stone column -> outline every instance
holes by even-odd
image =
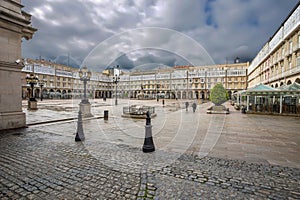
[[[19,1],[8,0],[4,1],[0,1],[1,12],[0,17],[0,78],[1,82],[0,87],[0,130],[24,127],[26,126],[26,122],[25,115],[22,111],[22,94],[21,71],[23,67],[21,52],[21,40],[23,36],[26,39],[31,39],[32,36],[37,29],[32,28],[30,24],[31,16],[25,12],[21,11],[22,6]]]
[[[280,114],[282,114],[282,110],[283,100],[282,95],[280,95]]]
[[[247,111],[249,111],[249,95],[247,95]]]

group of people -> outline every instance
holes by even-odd
[[[196,101],[195,103],[194,101],[192,105],[193,111],[194,112],[195,112],[197,107]],[[186,111],[188,111],[189,103],[190,102],[187,102],[185,103]]]
[[[197,103],[195,102],[192,103],[193,112],[195,112],[197,107]],[[185,102],[186,111],[188,112],[189,102]],[[164,108],[165,105],[165,101],[166,100],[162,99],[162,104]],[[157,103],[159,101],[158,97],[157,99]]]
[[[195,112],[197,107],[197,103],[195,102],[194,101],[192,105],[193,111],[194,112]],[[185,102],[186,111],[188,111],[189,103],[190,102]],[[164,98],[162,101],[163,108],[165,104]],[[158,102],[158,99],[157,100]]]

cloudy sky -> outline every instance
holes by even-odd
[[[32,40],[22,42],[23,57],[35,59],[41,57],[47,60],[66,63],[68,56],[70,65],[83,65],[96,66],[100,69],[119,64],[121,68],[127,69],[140,68],[152,66],[169,66],[190,64],[195,65],[202,65],[214,63],[232,63],[235,57],[239,57],[241,61],[251,61],[263,45],[276,31],[299,0],[41,0],[21,0],[25,10],[32,15],[32,26],[38,29]]]

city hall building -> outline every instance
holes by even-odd
[[[247,88],[247,69],[250,63],[235,63],[229,64],[205,66],[177,66],[163,69],[148,71],[122,72],[116,89],[116,85],[113,81],[112,73],[105,73],[93,72],[87,87],[87,91],[90,98],[101,98],[105,97],[110,98],[115,96],[116,91],[119,98],[138,98],[138,95],[143,91],[145,98],[156,98],[191,99],[208,99],[210,91],[216,83],[222,83],[229,93],[229,97],[233,93]],[[29,97],[30,93],[30,89],[26,82],[26,78],[30,73],[34,73],[38,77],[39,81],[34,90],[35,97],[40,98],[42,94],[44,98],[58,98],[62,99],[75,98],[79,98],[83,92],[83,84],[79,77],[78,73],[79,69],[43,60],[37,60],[25,59],[22,78],[22,98],[25,99]]]
[[[119,91],[119,95],[133,98],[137,98],[142,89],[146,97],[153,98],[159,97],[160,98],[183,99],[209,99],[210,90],[218,83],[222,83],[229,93],[229,97],[233,93],[247,88],[247,73],[248,63],[235,63],[233,64],[229,64],[205,66],[176,66],[171,68],[142,72],[134,72],[126,73],[120,77]]]

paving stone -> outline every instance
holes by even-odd
[[[188,151],[179,153],[159,148],[152,154],[143,154],[140,148],[141,144],[127,144],[114,141],[115,137],[110,141],[92,141],[88,139],[94,132],[88,132],[86,141],[82,143],[74,143],[74,123],[58,123],[51,126],[46,125],[37,126],[22,130],[0,133],[0,199],[113,199],[233,199],[300,199],[299,181],[300,177],[299,164],[292,158],[291,166],[271,164],[262,160],[249,161],[234,157],[217,156],[215,152],[222,153],[217,144],[212,153],[203,158]],[[276,125],[278,130],[283,131],[282,127],[268,118],[255,117],[235,114],[227,116],[224,129],[219,142],[230,141],[234,135],[245,133],[249,134],[248,129],[251,124],[255,128],[262,127],[260,120],[264,122],[263,126]],[[271,135],[278,133],[269,127],[264,136],[257,135],[261,130],[250,135],[242,135],[244,139],[256,148],[258,152],[265,152],[264,146],[250,143],[257,137],[263,137],[265,148],[269,149],[267,141],[275,142]],[[103,128],[111,131],[106,133],[114,134],[116,138],[122,134],[108,121]],[[83,122],[100,137],[101,132],[96,132],[95,124],[102,123],[95,120],[90,120]],[[246,126],[240,133],[232,131],[238,129],[237,125],[232,120],[237,118]],[[298,120],[292,119],[288,130],[299,130]],[[144,132],[144,123],[129,121],[124,125],[140,124]],[[206,121],[210,116],[199,114]],[[203,129],[208,121],[200,122]],[[170,118],[176,119],[172,113],[168,111]],[[297,152],[297,148],[290,146],[291,150]],[[288,131],[280,136],[288,137]],[[170,134],[172,130],[170,128],[165,133]],[[248,148],[250,144],[244,143],[244,147]],[[284,139],[281,144],[285,144],[288,139]],[[191,117],[186,120],[193,120],[197,117]],[[282,138],[275,137],[280,142]],[[232,146],[238,145],[233,141]],[[170,120],[166,123],[172,124]],[[190,149],[196,147],[191,145]],[[228,149],[232,147],[224,146]],[[175,127],[176,123],[171,126]],[[96,150],[97,154],[92,151]]]

